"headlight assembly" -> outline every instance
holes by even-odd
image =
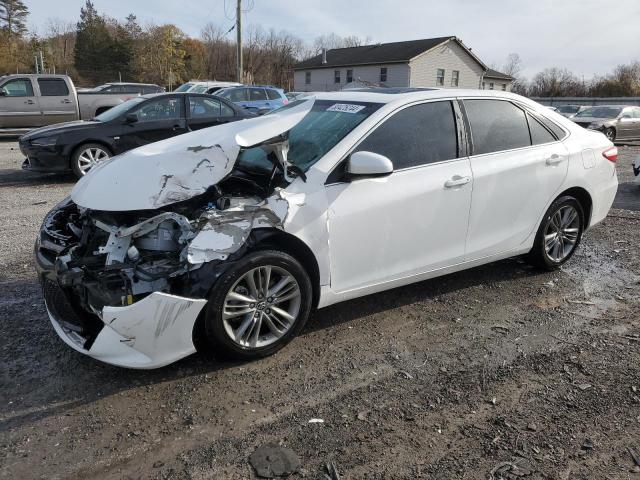
[[[58,137],[56,136],[49,136],[47,137],[42,137],[31,140],[31,144],[35,146],[55,146],[57,142]]]

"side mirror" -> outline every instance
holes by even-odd
[[[346,168],[346,173],[351,176],[383,176],[391,174],[393,171],[393,165],[390,159],[382,155],[376,153],[365,151],[359,151],[350,155]]]
[[[128,113],[125,117],[125,122],[129,124],[135,123],[138,122],[138,117],[136,113]]]
[[[257,111],[257,115],[263,115],[270,112],[272,110],[268,108],[259,108]]]
[[[0,96],[7,96],[7,92],[4,90],[0,88]]]

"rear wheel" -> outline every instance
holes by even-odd
[[[78,178],[83,177],[94,165],[111,157],[111,152],[104,146],[100,144],[90,143],[79,146],[73,153],[71,160],[71,166],[74,173]]]
[[[271,249],[250,254],[238,261],[236,265],[223,274],[213,289],[209,299],[205,321],[206,337],[214,352],[226,357],[249,360],[271,355],[283,347],[299,333],[310,314],[312,302],[312,290],[309,276],[297,260],[288,254]]]
[[[608,140],[609,140],[612,142],[614,142],[616,138],[616,132],[614,128],[610,127],[605,129],[604,133]]]
[[[584,212],[578,200],[570,196],[563,196],[554,201],[545,214],[537,233],[534,246],[528,256],[531,263],[548,270],[556,269],[569,260],[576,250],[581,240],[584,228]]]

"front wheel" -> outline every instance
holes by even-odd
[[[73,153],[71,160],[71,166],[74,174],[79,178],[83,177],[94,165],[111,157],[111,153],[107,148],[102,145],[93,143],[88,143],[80,146]]]
[[[238,359],[249,360],[271,355],[283,347],[296,336],[303,327],[310,314],[312,303],[312,287],[308,274],[296,259],[285,253],[272,250],[265,250],[252,253],[241,259],[231,268],[223,274],[214,287],[209,299],[205,320],[205,330],[207,339],[215,354]]]
[[[564,196],[555,200],[547,211],[539,227],[533,247],[528,256],[529,260],[535,265],[548,270],[556,269],[569,260],[576,250],[581,240],[584,228],[584,214],[581,204],[574,197]]]
[[[614,128],[606,128],[604,132],[605,135],[609,141],[614,142],[616,138],[616,132]]]

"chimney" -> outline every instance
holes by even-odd
[[[328,49],[324,48],[322,50],[322,64],[326,64],[327,62],[327,50]]]

